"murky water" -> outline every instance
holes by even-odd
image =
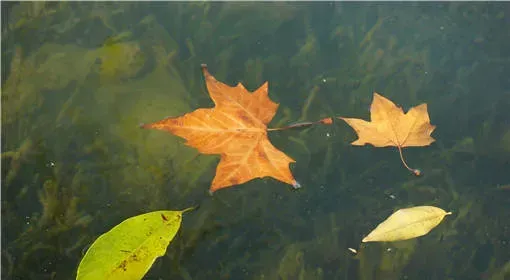
[[[292,3],[118,2],[18,3],[2,3],[2,279],[73,279],[83,254],[97,237],[128,217],[163,209],[177,210],[200,204],[200,209],[185,215],[181,229],[164,256],[157,260],[144,279],[508,279],[510,275],[510,11],[509,3],[350,3]],[[212,106],[199,65],[204,63],[218,80],[233,86],[240,82],[251,92],[268,80],[270,98],[281,105],[269,128],[339,116],[369,120],[369,107],[375,90],[405,109],[427,102],[435,142],[429,146],[403,149],[408,165],[422,170],[424,175],[417,178],[403,167],[396,148],[353,147],[355,132],[339,118],[331,125],[317,125],[307,129],[269,132],[271,143],[296,161],[290,169],[303,188],[293,191],[291,186],[267,177],[208,194],[220,156],[200,154],[177,136],[160,131],[139,129],[139,123],[147,123]],[[421,238],[401,242],[361,244],[361,239],[394,210],[417,205],[432,205],[453,212],[436,228]],[[359,249],[355,256],[347,248]]]

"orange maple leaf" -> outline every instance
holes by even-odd
[[[421,170],[409,168],[402,155],[402,148],[412,146],[425,146],[430,144],[435,141],[430,135],[436,127],[431,125],[427,110],[427,104],[422,104],[412,108],[405,114],[401,107],[397,107],[392,101],[374,92],[374,97],[370,108],[371,118],[371,122],[354,118],[348,118],[338,117],[345,121],[355,130],[358,136],[357,140],[350,144],[360,146],[367,144],[371,144],[376,147],[396,146],[399,151],[401,160],[406,168],[418,176],[421,174]]]
[[[234,87],[229,86],[216,80],[208,71],[206,65],[202,65],[203,72],[209,94],[215,104],[214,108],[201,108],[177,118],[167,118],[160,121],[145,125],[141,127],[167,131],[186,139],[186,144],[195,148],[204,154],[221,154],[221,159],[217,167],[216,174],[210,187],[210,194],[219,189],[244,183],[253,179],[269,176],[286,183],[290,184],[295,188],[301,187],[290,171],[289,164],[295,161],[272,145],[267,136],[267,125],[274,116],[279,105],[269,99],[267,82],[251,94],[241,83]],[[309,125],[314,123],[302,123],[294,126],[290,126],[282,129]],[[321,123],[330,123],[331,119],[323,119]]]

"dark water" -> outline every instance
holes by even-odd
[[[128,217],[162,209],[182,209],[199,204],[201,208],[184,216],[182,227],[163,257],[158,259],[144,279],[510,279],[510,7],[509,3],[413,2],[230,3],[176,2],[2,3],[2,279],[73,279],[86,248],[100,235]],[[353,147],[348,144],[357,138],[353,130],[340,120],[329,126],[319,125],[309,129],[269,132],[272,144],[297,161],[290,168],[303,188],[293,192],[290,186],[267,177],[208,194],[219,156],[199,154],[176,136],[164,132],[140,129],[138,125],[212,106],[199,66],[205,62],[216,79],[231,85],[241,82],[252,91],[268,80],[270,99],[281,104],[269,127],[283,126],[298,121],[313,121],[333,115],[367,119],[374,90],[406,109],[427,102],[436,141],[431,146],[403,149],[410,167],[422,169],[424,175],[416,178],[402,166],[396,148]],[[402,242],[365,244],[356,257],[347,248],[360,248],[361,239],[396,209],[420,205],[430,205],[454,212],[426,236]]]

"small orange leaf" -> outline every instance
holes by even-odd
[[[271,101],[268,96],[268,82],[264,83],[259,89],[252,93],[246,90],[242,84],[232,87],[218,81],[208,72],[207,68],[204,64],[202,67],[208,91],[215,104],[214,108],[201,108],[177,118],[167,118],[160,121],[145,125],[141,127],[167,131],[186,139],[188,145],[193,147],[205,154],[220,154],[221,158],[216,171],[216,175],[210,187],[211,193],[219,189],[241,184],[254,179],[268,176],[292,185],[296,188],[300,186],[290,171],[289,164],[295,161],[272,145],[267,136],[267,125],[274,116],[279,105]]]
[[[354,118],[348,118],[338,117],[348,123],[357,133],[358,139],[350,144],[359,146],[367,144],[371,144],[376,147],[396,146],[399,150],[402,162],[406,167],[416,175],[420,175],[420,170],[409,168],[403,158],[401,149],[404,147],[415,146],[425,146],[430,144],[435,141],[430,135],[436,127],[430,124],[430,120],[427,110],[427,104],[422,104],[412,108],[408,112],[404,114],[402,108],[396,106],[393,102],[377,93],[374,93],[374,98],[370,108],[371,118],[371,122]]]

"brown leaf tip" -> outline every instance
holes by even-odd
[[[333,123],[333,119],[330,117],[322,119],[319,121],[324,124],[327,124],[328,125]]]
[[[297,181],[294,181],[292,185],[292,188],[295,190],[302,188],[301,184]]]
[[[207,64],[201,64],[201,68],[204,75],[205,76],[209,75],[208,68]]]
[[[207,80],[208,80],[216,82],[216,79],[209,73],[207,64],[201,64],[202,71],[207,84]]]

